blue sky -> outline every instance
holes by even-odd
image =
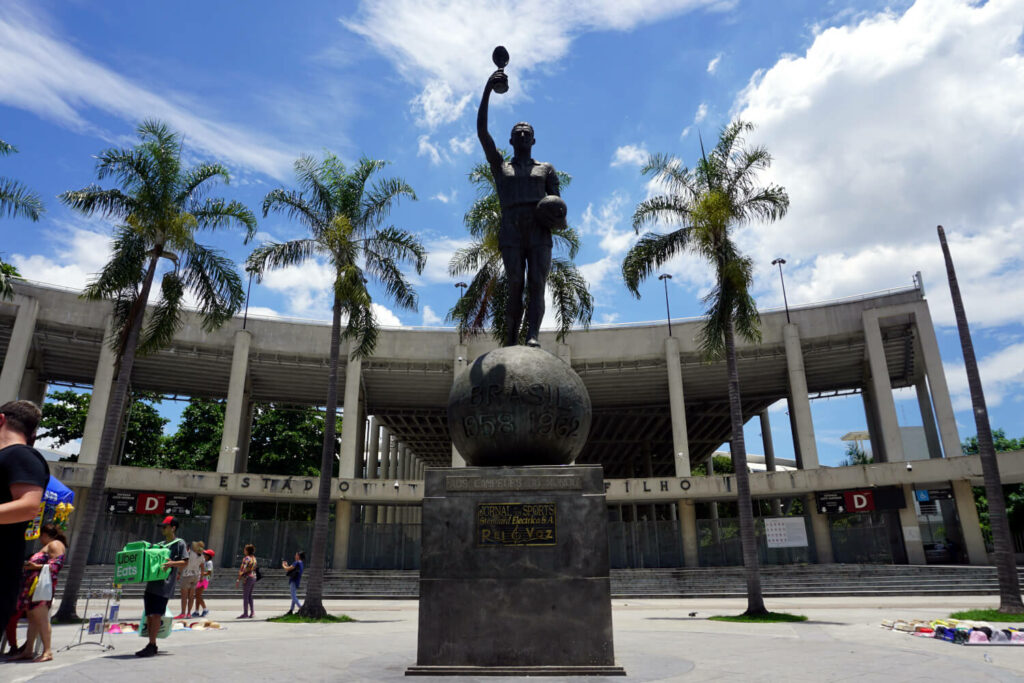
[[[537,129],[534,155],[575,178],[564,196],[585,243],[577,261],[588,277],[597,303],[594,323],[627,323],[663,318],[665,302],[657,279],[644,285],[639,303],[626,294],[617,269],[632,240],[631,211],[652,190],[638,171],[647,152],[672,152],[691,164],[698,152],[698,132],[707,140],[736,115],[758,124],[750,142],[767,145],[776,162],[764,179],[787,187],[793,206],[784,221],[743,229],[739,240],[757,264],[755,293],[762,308],[782,305],[772,258],[783,256],[792,305],[910,285],[915,270],[923,273],[963,437],[975,432],[934,225],[947,227],[963,285],[994,424],[1023,435],[1024,311],[1024,200],[1018,166],[1024,154],[1024,58],[1021,53],[1024,4],[1018,0],[894,2],[755,2],[751,0],[617,0],[521,2],[370,0],[357,3],[175,3],[173,13],[160,3],[8,2],[0,6],[0,138],[18,146],[20,154],[0,160],[0,175],[19,179],[43,195],[48,211],[40,223],[0,220],[0,251],[32,280],[80,288],[105,260],[110,225],[73,214],[58,203],[56,194],[94,182],[93,155],[110,146],[130,145],[140,119],[159,117],[184,133],[190,160],[219,160],[232,170],[232,182],[218,192],[257,207],[267,190],[292,183],[291,163],[298,155],[333,151],[349,162],[364,154],[393,162],[388,172],[408,179],[420,198],[393,213],[395,224],[418,233],[431,252],[427,270],[417,281],[419,312],[396,311],[379,290],[374,291],[383,324],[440,325],[457,292],[445,270],[451,253],[467,238],[460,219],[474,196],[465,174],[482,156],[475,135],[475,112],[495,44],[505,44],[511,53],[509,94],[492,98],[491,133],[501,144],[514,121],[529,120]],[[326,270],[315,263],[270,275],[252,294],[252,313],[323,319],[329,315]],[[823,463],[841,456],[840,434],[865,428],[860,398],[813,403]],[[668,268],[673,316],[696,316],[709,271],[704,264],[686,256]],[[259,239],[291,239],[302,232],[284,218],[271,216],[261,222]],[[209,240],[241,263],[249,252],[238,234],[223,233]],[[780,456],[790,450],[787,417],[777,409],[772,422]],[[897,394],[901,425],[921,424],[912,395]],[[759,436],[754,420],[747,439]]]

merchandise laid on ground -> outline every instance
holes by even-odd
[[[919,637],[929,638],[962,645],[993,645],[1024,646],[1024,626],[993,626],[987,622],[979,621],[948,619],[931,621],[913,620],[891,620],[887,619],[880,622],[883,628]]]

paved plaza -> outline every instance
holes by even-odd
[[[1024,681],[1024,647],[966,647],[890,632],[879,627],[880,619],[895,617],[928,619],[945,616],[955,609],[996,606],[995,597],[974,598],[809,598],[769,599],[769,609],[806,614],[810,621],[796,624],[731,624],[706,620],[709,615],[739,613],[745,604],[742,600],[614,600],[614,622],[617,662],[625,668],[629,677],[608,680],[665,681]],[[44,664],[0,663],[0,681],[137,681],[191,678],[220,681],[370,681],[433,680],[403,677],[405,668],[416,661],[417,602],[413,601],[330,601],[331,612],[352,615],[356,623],[324,625],[290,625],[233,619],[240,613],[240,601],[211,601],[212,616],[228,627],[223,631],[178,632],[159,642],[162,652],[156,659],[137,659],[132,655],[144,642],[135,634],[109,636],[116,649],[105,653],[91,645],[56,653],[55,661]],[[283,612],[288,602],[281,600],[256,601],[259,619]],[[74,639],[76,627],[54,627],[54,651]],[[139,600],[122,603],[122,616],[142,613]]]

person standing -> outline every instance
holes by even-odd
[[[204,591],[208,588],[212,580],[214,567],[213,560],[216,552],[211,549],[205,549],[203,552],[203,564],[201,572],[201,576],[196,587],[196,608],[199,617],[206,617],[209,613],[203,595]]]
[[[257,578],[256,572],[257,568],[257,561],[255,555],[255,546],[252,544],[246,544],[243,549],[244,554],[236,580],[236,589],[242,583],[243,595],[243,614],[238,617],[239,619],[250,618],[254,617],[253,591]]]
[[[51,646],[51,628],[49,612],[57,586],[57,575],[64,564],[67,545],[67,540],[63,533],[53,524],[46,524],[40,528],[40,540],[43,547],[24,563],[23,586],[18,602],[17,609],[26,613],[29,622],[26,642],[22,651],[15,659],[37,662],[51,661],[53,657]],[[34,595],[43,567],[48,567],[52,588],[49,600],[35,600]],[[43,642],[43,651],[39,656],[34,658],[34,643],[37,636]]]
[[[0,624],[6,625],[14,612],[21,584],[23,563],[25,555],[25,523],[37,517],[44,490],[50,480],[48,466],[39,452],[32,447],[42,411],[33,403],[28,401],[12,401],[0,405]]]
[[[286,570],[286,574],[288,578],[291,597],[291,602],[289,610],[287,614],[293,614],[295,609],[301,609],[302,605],[298,600],[297,595],[304,569],[305,554],[302,550],[295,553],[294,564],[290,565],[286,562],[282,560],[282,568]]]
[[[171,569],[166,579],[147,582],[144,597],[144,610],[148,632],[149,643],[142,649],[135,653],[137,657],[152,657],[158,653],[156,640],[169,599],[173,597],[178,569],[186,567],[187,561],[187,550],[185,541],[176,537],[179,522],[174,516],[166,516],[159,526],[169,551],[169,560],[163,564],[163,569]]]
[[[201,578],[203,562],[205,558],[202,553],[205,544],[201,541],[194,541],[188,549],[187,562],[182,574],[180,590],[181,612],[175,619],[182,619],[199,616],[198,611],[193,612],[198,582]]]

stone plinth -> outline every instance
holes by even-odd
[[[491,467],[427,469],[423,505],[418,654],[417,665],[406,671],[409,675],[535,673],[623,675],[624,671],[614,665],[606,510],[602,468],[596,465],[574,466]]]

